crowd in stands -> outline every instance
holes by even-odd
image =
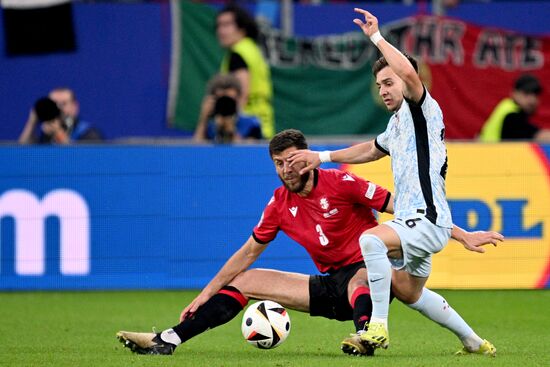
[[[203,100],[194,138],[197,142],[208,139],[226,143],[248,139],[270,138],[275,134],[274,116],[272,102],[272,86],[269,66],[265,60],[256,42],[259,32],[256,23],[251,15],[243,9],[230,4],[219,12],[216,19],[216,33],[219,43],[226,51],[220,67],[221,76],[230,74],[231,78],[218,77],[213,79]],[[259,122],[261,132],[258,133],[255,125]],[[251,120],[251,116],[255,117],[258,121]],[[210,119],[214,122],[208,127]]]
[[[540,142],[550,142],[550,130],[540,128],[531,121],[531,117],[536,111],[539,105],[539,97],[542,92],[542,86],[538,78],[530,74],[522,74],[516,81],[509,97],[504,98],[495,108],[484,125],[481,131],[480,138],[481,142],[493,142],[515,140],[534,140]]]
[[[276,131],[274,113],[272,102],[273,92],[270,69],[257,43],[259,32],[258,27],[253,17],[245,10],[235,5],[229,5],[222,8],[216,16],[216,36],[225,53],[217,74],[212,76],[207,86],[207,92],[203,99],[193,138],[194,142],[235,143],[272,138]],[[58,87],[51,90],[48,95],[37,100],[31,110],[18,140],[19,144],[65,144],[86,142],[94,144],[103,140],[103,134],[89,122],[79,116],[79,103],[73,90],[67,87]],[[524,74],[518,78],[509,96],[503,99],[494,109],[480,131],[479,142],[495,142],[509,140],[531,140],[542,142],[550,142],[550,130],[539,128],[531,119],[539,104],[539,97],[543,89],[541,82],[532,74]],[[453,5],[458,1],[446,0],[444,5]],[[306,3],[320,3],[324,1],[299,1]]]

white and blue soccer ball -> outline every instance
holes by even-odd
[[[243,316],[241,328],[243,336],[249,344],[261,349],[271,349],[277,347],[285,341],[289,334],[291,326],[290,318],[286,309],[278,303],[267,300],[255,302],[248,307]]]

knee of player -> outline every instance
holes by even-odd
[[[355,278],[351,280],[348,284],[348,288],[347,290],[349,295],[353,294],[354,293],[359,290],[365,289],[367,290],[369,289],[367,275],[366,270],[365,272],[365,276],[360,278]]]
[[[418,292],[417,290],[402,283],[397,283],[392,279],[392,291],[394,295],[397,299],[405,304],[410,305],[416,303],[421,296],[421,292]]]
[[[248,289],[252,279],[254,279],[254,274],[256,270],[257,269],[250,269],[242,272],[238,274],[233,279],[228,285],[237,288],[243,295],[247,296],[249,289]]]
[[[392,289],[394,294],[397,299],[407,305],[413,304],[418,300],[418,296],[416,296],[412,293],[402,292],[393,288]]]
[[[363,255],[368,254],[376,253],[380,253],[387,254],[387,249],[383,241],[379,237],[368,233],[360,236],[359,242]]]

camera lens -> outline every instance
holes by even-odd
[[[215,104],[214,113],[216,115],[227,116],[231,116],[236,114],[237,110],[237,105],[236,100],[230,97],[226,96],[222,96],[217,99]]]

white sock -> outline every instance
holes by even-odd
[[[373,307],[371,322],[383,322],[387,328],[387,322],[389,311],[389,302],[391,282],[391,265],[387,257],[387,249],[383,242],[377,236],[366,234],[361,236],[359,241],[362,253],[367,267],[369,287],[371,292],[371,296]]]
[[[417,302],[408,305],[409,307],[418,311],[426,317],[451,331],[458,336],[465,347],[472,351],[478,350],[483,341],[452,307],[448,303],[442,296],[424,287],[422,293]]]
[[[166,329],[168,330],[164,330],[160,335],[160,338],[164,341],[173,344],[177,346],[181,344],[182,343],[180,338],[173,329]]]

